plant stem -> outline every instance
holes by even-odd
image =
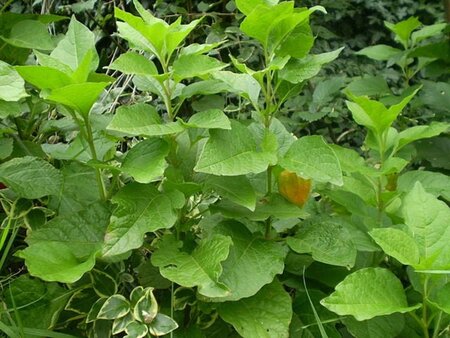
[[[440,311],[434,326],[434,330],[432,338],[437,338],[439,334],[439,330],[441,322],[443,312],[441,311]]]
[[[89,116],[83,117],[84,119],[84,123],[86,130],[86,140],[88,143],[90,149],[91,155],[93,160],[97,162],[98,160],[97,153],[95,147],[93,133],[91,125],[89,120]],[[98,184],[100,196],[102,200],[106,200],[106,190],[102,176],[102,172],[100,168],[95,168],[96,174],[96,179]]]

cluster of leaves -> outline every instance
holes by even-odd
[[[1,204],[0,271],[5,277],[1,295],[0,330],[10,337],[145,337],[169,335],[173,337],[367,337],[426,337],[444,334],[450,325],[450,247],[449,176],[435,170],[410,170],[420,152],[417,141],[446,140],[450,125],[443,119],[415,126],[400,120],[408,105],[430,86],[443,102],[449,98],[448,83],[413,81],[434,63],[436,80],[448,76],[442,65],[449,63],[440,40],[447,24],[422,25],[415,17],[387,26],[401,46],[397,48],[377,44],[358,52],[398,68],[405,80],[395,96],[381,76],[349,81],[335,77],[316,83],[314,78],[340,55],[342,48],[312,53],[315,38],[309,18],[327,13],[322,6],[296,7],[293,1],[257,0],[236,0],[239,23],[230,26],[228,42],[210,32],[187,42],[206,21],[201,17],[183,24],[180,17],[168,22],[152,14],[137,0],[129,10],[113,8],[120,48],[128,49],[115,55],[100,74],[95,33],[72,16],[65,35],[57,38],[49,34],[46,26],[67,23],[66,16],[0,13],[0,119],[0,200]],[[296,115],[310,123],[334,112],[329,107],[344,86],[347,110],[364,135],[362,157],[359,151],[330,143],[320,135],[294,136]],[[251,57],[238,47],[242,40],[256,51]],[[427,103],[438,111],[449,109],[430,97]],[[84,10],[91,10],[96,3],[88,1]],[[223,57],[223,50],[237,53]],[[211,8],[200,2],[197,7]]]

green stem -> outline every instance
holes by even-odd
[[[0,13],[4,12],[5,10],[14,0],[8,0],[2,7],[0,10]]]
[[[439,332],[442,316],[443,312],[441,311],[440,311],[434,326],[434,330],[432,338],[437,338],[439,334]]]
[[[91,125],[88,116],[87,116],[82,118],[84,118],[84,123],[86,130],[86,142],[87,140],[89,146],[92,159],[97,163],[98,159],[97,153],[95,147],[93,133]],[[102,172],[100,168],[95,168],[97,182],[101,199],[106,201],[106,195],[107,197],[105,185],[102,176]]]

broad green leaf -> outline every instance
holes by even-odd
[[[267,131],[265,127],[262,123],[252,123],[249,127],[250,131],[254,134],[257,143],[263,143],[265,138],[269,134],[271,134],[275,136],[277,145],[277,153],[279,158],[283,157],[289,149],[296,139],[277,118],[273,118],[269,127],[269,133]]]
[[[140,75],[157,75],[158,73],[157,69],[154,63],[144,55],[133,52],[126,52],[118,57],[108,68],[119,71],[125,74]]]
[[[185,55],[181,56],[174,61],[172,70],[176,81],[180,81],[184,79],[198,77],[202,78],[213,72],[219,71],[227,66],[227,65],[214,58],[204,55]]]
[[[240,28],[245,34],[258,40],[269,53],[272,53],[297,26],[306,21],[313,12],[317,10],[325,11],[322,6],[317,6],[301,11],[294,11],[294,2],[283,2],[273,6],[269,6],[263,3],[255,7],[247,16],[241,24]]]
[[[416,126],[407,129],[403,131],[399,132],[396,138],[397,147],[397,151],[402,148],[406,145],[417,140],[434,137],[440,134],[449,130],[450,128],[450,124],[443,122],[432,122],[430,125]]]
[[[23,326],[38,329],[52,329],[58,320],[58,315],[64,308],[69,296],[67,290],[55,283],[47,283],[35,278],[31,278],[27,275],[21,275],[11,281],[2,291],[2,298],[4,302],[5,309],[11,310],[15,309],[18,311],[12,311],[10,314],[16,322],[19,318]]]
[[[386,79],[381,76],[363,76],[365,77],[355,79],[347,86],[345,90],[350,92],[357,96],[370,96],[379,97],[387,95],[391,95],[392,93],[390,89],[387,84]]]
[[[112,320],[118,318],[124,317],[130,310],[130,304],[128,300],[123,296],[119,294],[115,294],[108,298],[101,308],[97,316],[98,319],[105,319]]]
[[[398,103],[387,108],[381,102],[370,99],[364,96],[354,96],[350,93],[347,94],[350,95],[353,102],[347,101],[347,106],[351,112],[355,122],[368,128],[377,134],[381,134],[389,128],[401,112],[421,88],[419,87]]]
[[[13,67],[4,62],[0,60],[0,100],[9,101],[18,101],[23,98],[29,95],[26,93],[24,85],[25,85],[24,81]]]
[[[375,60],[380,61],[386,61],[398,55],[402,52],[401,50],[387,45],[379,44],[381,45],[378,45],[367,47],[355,53],[358,55],[363,55]]]
[[[273,193],[266,196],[262,200],[257,201],[255,210],[253,211],[234,203],[227,201],[220,201],[220,202],[210,206],[211,210],[220,212],[223,215],[228,218],[246,218],[255,221],[263,221],[272,217],[276,219],[285,219],[304,218],[308,216],[308,214],[305,210],[290,202],[280,195]]]
[[[115,17],[127,23],[118,22],[117,25],[121,36],[139,48],[155,54],[160,60],[169,59],[173,52],[179,45],[196,26],[201,20],[194,20],[186,25],[181,25],[181,17],[170,25],[162,20],[155,17],[149,12],[144,9],[138,1],[133,2],[141,17],[134,16],[115,7]]]
[[[223,92],[227,92],[230,88],[229,85],[219,80],[213,79],[215,80],[208,80],[196,82],[190,84],[182,88],[181,95],[179,95],[183,98],[189,98],[195,95],[210,95]]]
[[[57,194],[61,188],[62,176],[60,172],[47,162],[39,158],[28,156],[20,158],[15,158],[0,165],[0,181],[5,183],[9,187],[17,194],[21,197],[31,199],[40,198],[44,196]]]
[[[218,42],[217,42],[205,44],[192,43],[188,45],[181,48],[179,52],[180,57],[181,56],[190,55],[196,55],[208,53],[210,51],[223,44],[224,42],[225,41],[220,41]]]
[[[433,109],[433,110],[450,112],[450,83],[442,82],[428,81],[424,81],[424,86],[421,92],[419,99],[426,105]]]
[[[235,2],[237,7],[243,14],[247,15],[257,7],[258,5],[263,4],[270,6],[274,6],[275,5],[280,1],[276,0],[236,0]]]
[[[224,114],[222,110],[216,109],[209,109],[211,110],[204,111],[197,113],[190,117],[189,122],[185,123],[188,127],[210,129],[231,129],[230,119]]]
[[[290,56],[296,58],[302,58],[306,56],[309,52],[313,46],[315,38],[314,37],[310,26],[308,20],[307,20],[294,28],[287,37],[283,39],[279,46],[275,51],[276,56]]]
[[[99,189],[95,169],[82,164],[78,162],[71,162],[60,170],[62,175],[62,183],[56,194],[50,196],[49,205],[50,208],[57,210],[59,215],[65,215],[80,211],[86,208],[91,204],[100,200]]]
[[[445,202],[439,200],[431,194],[426,192],[418,181],[417,181],[412,190],[404,197],[402,210],[405,222],[408,227],[410,233],[419,247],[420,259],[420,263],[413,266],[417,271],[422,270],[426,271],[441,270],[450,270],[450,247],[448,244],[450,240],[450,228],[447,223],[450,218],[450,209]]]
[[[177,241],[173,236],[166,236],[159,243],[159,248],[151,256],[152,264],[160,268],[161,274],[166,278],[176,283],[186,287],[192,287],[197,286],[200,294],[207,297],[221,297],[228,296],[230,292],[226,285],[218,281],[222,271],[221,263],[228,257],[230,248],[232,244],[231,238],[220,235],[215,235],[203,241],[189,254],[179,250],[183,244]]]
[[[36,20],[23,20],[18,22],[12,27],[8,38],[2,37],[3,40],[12,45],[18,47],[23,48],[43,50],[52,50],[55,46],[50,34],[48,32],[47,25]]]
[[[340,92],[341,88],[345,85],[345,81],[343,77],[335,77],[322,81],[318,83],[314,90],[313,97],[313,103],[319,106],[325,105],[333,100]]]
[[[13,150],[13,139],[11,138],[0,138],[0,160],[2,160],[10,156]],[[1,115],[0,113],[0,117],[1,119]]]
[[[164,336],[178,328],[178,324],[170,317],[161,313],[158,313],[153,321],[148,326],[149,331],[152,335],[157,336]]]
[[[421,26],[423,24],[415,17],[410,17],[407,19],[399,22],[395,24],[384,21],[385,26],[395,34],[395,39],[401,43],[402,43],[406,50],[408,47],[408,42],[410,38],[412,32]]]
[[[131,48],[136,48],[150,53],[154,55],[159,58],[158,52],[150,41],[145,37],[146,26],[140,18],[127,13],[116,7],[115,6],[114,15],[116,19],[121,19],[127,22],[116,22],[117,27],[119,34],[119,36],[128,41]],[[162,35],[160,33],[157,35]]]
[[[330,145],[330,146],[336,155],[338,159],[341,166],[343,172],[348,173],[360,172],[364,174],[373,175],[377,173],[375,169],[368,166],[365,161],[363,157],[356,151],[352,149],[342,147],[335,144]]]
[[[158,136],[178,133],[184,130],[184,128],[182,124],[178,122],[171,122],[163,124],[155,108],[147,104],[139,103],[129,106],[122,106],[118,108],[111,122],[107,128],[108,130],[131,136]]]
[[[319,182],[329,182],[336,185],[343,185],[341,168],[338,160],[334,152],[321,136],[307,136],[299,139],[294,142],[279,163],[284,168],[294,172],[298,175],[304,178],[310,178]]]
[[[110,82],[84,82],[86,83],[73,84],[52,90],[51,94],[45,97],[48,100],[62,104],[75,110],[84,116],[88,116],[89,112],[96,101],[105,88]]]
[[[80,279],[84,273],[92,269],[95,264],[95,256],[101,249],[104,239],[106,228],[109,222],[109,210],[102,204],[96,203],[81,211],[76,213],[56,217],[37,230],[34,231],[25,239],[29,246],[18,253],[19,257],[24,258],[28,269],[31,275],[35,276],[47,281],[56,281],[66,283],[72,283]]]
[[[232,302],[226,302],[220,305],[218,309],[219,314],[222,319],[231,324],[242,337],[251,338],[285,338],[289,337],[289,325],[291,321],[292,311],[291,299],[289,295],[277,280],[272,283],[265,286],[256,294],[251,297]]]
[[[264,285],[271,283],[276,275],[282,273],[284,266],[284,259],[287,253],[287,248],[279,243],[264,239],[253,234],[241,223],[231,220],[218,223],[212,230],[213,235],[220,234],[232,238],[233,244],[230,248],[230,252],[227,259],[222,263],[223,271],[220,277],[219,281],[224,284],[229,288],[231,294],[229,296],[220,298],[212,298],[211,300],[220,302],[225,301],[233,301],[252,296],[256,294]]]
[[[404,315],[397,313],[387,316],[381,316],[373,318],[368,320],[362,321],[358,321],[352,317],[347,317],[342,320],[347,329],[354,337],[375,338],[394,338],[399,337],[404,327],[405,323]]]
[[[180,45],[184,40],[190,33],[202,20],[202,19],[193,20],[187,24],[183,25],[181,23],[181,16],[169,26],[167,37],[165,42],[166,46],[167,59],[169,59],[172,54]],[[135,0],[135,4],[137,1]]]
[[[224,176],[209,176],[206,181],[206,186],[216,191],[219,195],[247,208],[252,211],[256,210],[255,209],[256,203],[256,194],[254,189],[250,183],[246,176],[236,176],[232,177]]]
[[[398,312],[402,313],[409,312],[421,307],[421,304],[409,307],[407,301],[401,282],[393,273],[386,269],[380,268],[363,268],[349,275],[340,283],[336,287],[334,292],[329,296],[319,302],[328,309],[342,316],[351,315],[359,321],[366,320],[379,316],[387,315]]]
[[[450,176],[448,176],[438,172],[415,170],[417,171],[409,171],[403,174],[398,178],[397,185],[397,190],[401,192],[408,192],[412,190],[416,182],[420,182],[423,187],[427,192],[432,194],[436,197],[441,196],[450,202]]]
[[[441,310],[448,314],[450,314],[450,283],[447,283],[442,287],[438,290],[436,290],[436,293],[431,295],[431,296],[429,300],[430,302]]]
[[[236,93],[245,98],[249,100],[256,108],[258,105],[258,100],[261,89],[260,84],[251,76],[247,74],[239,74],[227,71],[219,71],[212,74],[213,78],[217,79],[221,81],[227,86],[227,90],[231,92]]]
[[[256,143],[247,127],[236,121],[231,121],[231,130],[227,130],[213,129],[209,131],[210,136],[204,147],[197,164],[194,169],[196,171],[215,175],[234,176],[244,175],[250,173],[258,173],[266,170],[269,164],[276,164],[276,155],[268,152],[258,152]]]
[[[110,224],[105,235],[105,243],[103,249],[103,256],[108,258],[128,252],[141,246],[143,242],[145,233],[171,227],[177,219],[177,214],[174,209],[175,205],[178,208],[176,197],[166,193],[160,193],[154,186],[135,183],[130,183],[123,188],[112,198],[112,202],[117,205],[112,215]]]
[[[401,230],[393,228],[377,228],[369,232],[370,235],[386,254],[393,257],[403,264],[414,266],[419,262],[419,249],[413,238],[405,232]]]
[[[314,260],[324,263],[332,265],[342,266],[350,268],[354,266],[357,252],[352,240],[352,235],[343,222],[345,221],[338,219],[319,219],[306,221],[301,223],[295,237],[287,237],[287,243],[291,249],[298,253],[311,253]]]
[[[67,65],[58,59],[54,58],[49,55],[42,53],[37,50],[32,50],[35,55],[39,64],[40,65],[44,67],[52,68],[60,71],[64,73],[69,76],[71,76],[73,72],[73,70]]]
[[[40,66],[16,66],[15,68],[22,78],[33,85],[40,89],[54,89],[62,87],[69,85],[73,83],[72,79],[65,73],[57,69],[48,67]]]
[[[300,83],[313,77],[319,73],[323,65],[335,60],[343,49],[343,47],[334,51],[315,55],[308,55],[301,59],[291,59],[287,64],[280,72],[280,78],[295,84]]]
[[[93,79],[93,82],[100,82],[104,81],[107,82],[114,81],[115,79],[104,74],[97,74],[91,71],[91,65],[95,56],[97,56],[92,49],[91,49],[86,52],[81,61],[79,65],[72,74],[71,77],[74,83],[83,83],[87,81],[89,77]],[[96,74],[95,77],[91,75],[89,74]],[[97,77],[97,79],[94,78]]]
[[[428,38],[431,37],[438,35],[446,28],[447,24],[445,23],[438,23],[432,25],[426,26],[412,33],[411,36],[412,44],[415,45],[419,42]]]
[[[60,41],[55,49],[51,52],[50,56],[69,66],[72,70],[76,70],[80,65],[87,52],[92,50],[93,58],[90,67],[92,71],[96,70],[99,61],[98,56],[95,50],[95,38],[94,33],[81,23],[73,16],[70,22],[68,30],[64,38]]]
[[[151,138],[140,142],[127,152],[120,169],[134,178],[138,183],[148,183],[160,179],[164,173],[164,171],[167,166],[166,157],[169,153],[169,146],[166,141],[158,138]]]
[[[0,100],[0,119],[3,119],[8,117],[9,116],[16,117],[22,114],[22,110],[21,105],[17,102],[11,102]]]

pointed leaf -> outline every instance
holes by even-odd
[[[307,136],[299,139],[294,142],[286,153],[284,158],[280,161],[279,165],[288,170],[294,172],[299,176],[305,178],[310,178],[319,182],[329,182],[336,185],[343,185],[341,168],[338,160],[334,152],[321,136]]]
[[[144,55],[133,52],[127,52],[120,55],[109,67],[110,69],[117,70],[125,74],[140,75],[157,75],[158,73],[157,69],[154,63],[146,57]]]
[[[14,46],[22,48],[34,49],[43,50],[52,50],[55,46],[51,36],[48,31],[47,25],[43,23],[36,20],[21,20],[12,27],[8,38],[2,37],[4,41]]]
[[[65,73],[61,71],[54,68],[39,66],[19,66],[14,67],[23,79],[40,89],[54,89],[62,87],[69,85],[73,83],[72,79]]]
[[[247,74],[240,74],[234,73],[227,71],[219,71],[212,74],[213,78],[217,79],[221,81],[226,85],[228,90],[232,92],[236,93],[249,100],[256,108],[258,105],[258,100],[261,89],[260,84],[251,76]]]
[[[415,126],[402,131],[397,135],[396,139],[396,143],[398,143],[397,150],[401,149],[408,144],[417,140],[429,138],[436,136],[440,134],[449,130],[450,128],[450,124],[443,122],[433,122],[429,125]]]
[[[165,169],[167,166],[166,157],[169,153],[169,145],[163,139],[152,138],[140,142],[128,151],[120,169],[134,178],[138,183],[148,183],[160,179],[163,174]]]
[[[156,188],[151,185],[132,183],[124,187],[112,198],[112,202],[117,205],[111,218],[111,222],[105,236],[105,241],[103,252],[103,257],[112,257],[140,247],[143,242],[145,233],[171,227],[175,223],[177,216],[174,207],[175,200],[170,200],[174,198],[173,195],[160,193]]]
[[[421,304],[409,307],[408,306],[404,290],[400,281],[393,273],[386,269],[378,268],[364,268],[349,275],[340,283],[336,287],[334,292],[329,296],[319,302],[328,309],[342,316],[351,315],[360,321],[370,319],[377,316],[387,315],[398,312],[403,313],[412,311],[420,307]]]
[[[86,117],[89,113],[91,108],[105,88],[110,83],[106,82],[86,82],[84,83],[74,84],[52,90],[51,94],[45,98],[46,99],[65,105],[75,110]]]
[[[24,81],[13,67],[4,62],[0,60],[0,100],[9,101],[18,101],[23,98],[29,95],[26,93],[24,85],[25,85]]]
[[[395,258],[403,264],[414,266],[419,262],[419,249],[413,238],[403,231],[395,228],[378,228],[369,232],[370,235],[386,254]]]
[[[132,136],[158,136],[178,133],[183,131],[185,129],[180,122],[173,122],[162,124],[159,116],[154,107],[147,104],[139,103],[129,106],[121,106],[117,111],[107,129],[116,132]]]
[[[450,218],[450,209],[445,202],[439,200],[431,194],[426,192],[420,183],[416,182],[413,189],[405,196],[403,203],[403,212],[405,223],[408,227],[410,233],[416,242],[419,248],[420,258],[420,264],[413,266],[417,270],[431,271],[436,270],[450,270],[450,247],[448,244],[450,240],[450,228],[447,223]]]
[[[194,250],[191,254],[186,253],[179,250],[181,243],[176,241],[172,236],[165,237],[159,244],[159,248],[152,256],[152,264],[159,267],[162,275],[166,278],[186,287],[192,287],[197,286],[199,293],[207,297],[221,297],[229,295],[229,291],[225,284],[219,282],[219,277],[222,272],[221,262],[225,260],[228,256],[230,246],[232,242],[230,238],[222,235],[215,235],[206,241],[202,241]]]
[[[206,182],[206,186],[214,190],[223,197],[229,199],[234,202],[247,208],[252,211],[256,210],[255,209],[256,201],[256,194],[254,189],[250,183],[246,176],[235,176],[231,177],[223,176],[209,176]]]
[[[344,223],[346,221],[339,219],[333,219],[314,219],[302,222],[295,237],[287,237],[287,243],[291,249],[299,253],[311,253],[314,260],[332,265],[343,266],[350,268],[354,266],[357,252],[352,240],[352,235],[348,230]]]
[[[212,230],[214,234],[220,234],[230,237],[233,241],[228,258],[222,263],[223,271],[220,277],[220,281],[229,287],[231,294],[227,297],[210,299],[214,301],[233,301],[254,295],[265,285],[272,282],[276,274],[282,273],[284,266],[284,259],[287,253],[287,248],[278,243],[254,236],[242,223],[234,221],[224,221],[215,226]]]
[[[34,199],[49,195],[57,194],[61,188],[62,176],[60,172],[47,162],[39,158],[28,156],[20,158],[15,158],[0,165],[0,181],[4,183],[20,196],[25,198]]]
[[[271,153],[257,151],[255,142],[249,130],[243,125],[236,121],[231,121],[232,130],[210,130],[210,137],[204,147],[194,171],[216,175],[233,176],[244,175],[250,173],[258,173],[266,170],[269,164],[276,163],[276,155]]]
[[[343,47],[334,51],[315,55],[309,55],[301,59],[291,59],[287,64],[280,72],[280,78],[295,84],[300,83],[313,77],[319,73],[323,65],[332,61],[335,60],[343,49]]]
[[[363,55],[375,60],[380,61],[386,61],[403,52],[399,49],[386,45],[382,44],[378,45],[367,47],[355,53],[358,55]]]
[[[97,203],[82,211],[64,216],[58,216],[53,219],[42,227],[34,231],[28,236],[26,240],[29,246],[18,254],[24,260],[31,275],[35,276],[47,281],[56,281],[66,283],[72,283],[78,280],[86,272],[92,269],[95,264],[95,257],[97,253],[101,248],[106,228],[109,222],[110,212],[103,204]]]
[[[237,301],[222,303],[218,309],[219,314],[222,319],[231,324],[242,337],[251,338],[289,338],[289,326],[292,315],[292,311],[291,298],[279,282],[276,281],[264,287],[254,296]]]
[[[217,109],[213,109],[204,111],[194,114],[185,125],[189,127],[195,128],[214,129],[231,129],[230,121],[226,115],[221,110]]]
[[[174,78],[178,81],[189,78],[199,77],[201,78],[213,72],[218,71],[226,67],[227,65],[214,58],[204,55],[185,55],[181,56],[174,61],[173,66]]]
[[[90,68],[93,72],[96,70],[99,61],[98,56],[95,50],[95,37],[93,33],[73,16],[70,22],[68,30],[64,38],[59,42],[57,46],[52,52],[50,56],[69,66],[72,70],[76,70],[80,65],[87,52],[91,50],[94,56],[91,63]]]
[[[260,4],[265,4],[269,6],[271,5],[275,5],[280,1],[278,0],[236,0],[236,6],[243,14],[247,15]]]

